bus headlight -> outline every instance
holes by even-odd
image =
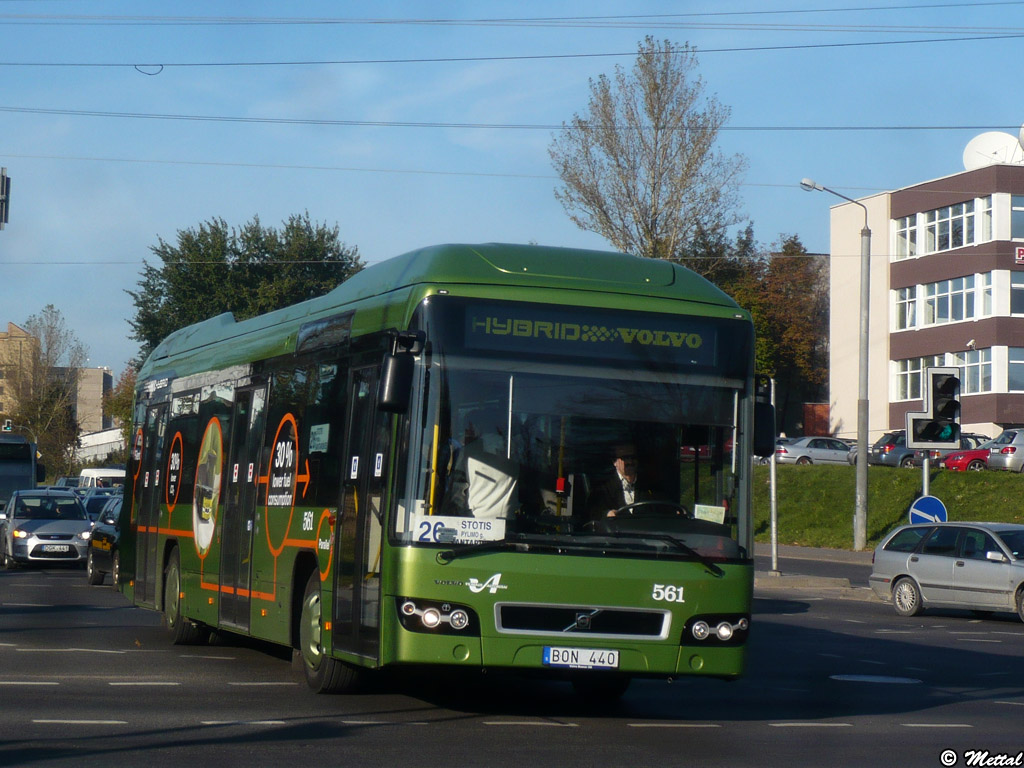
[[[681,645],[722,645],[735,646],[745,644],[749,631],[750,622],[748,616],[739,614],[717,614],[691,617],[687,622],[681,637]]]
[[[439,634],[479,635],[479,621],[474,611],[469,607],[446,602],[406,598],[399,598],[397,605],[400,624],[407,630],[415,632],[427,632]]]

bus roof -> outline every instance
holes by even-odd
[[[717,286],[690,270],[672,262],[604,251],[525,245],[492,243],[438,245],[416,250],[367,267],[325,295],[244,321],[236,321],[231,313],[225,313],[174,332],[158,345],[139,371],[139,382],[155,377],[163,369],[174,367],[179,375],[204,368],[197,358],[192,365],[182,365],[187,357],[203,357],[203,349],[212,353],[218,342],[232,341],[234,360],[259,359],[254,348],[237,342],[256,333],[261,340],[259,354],[267,356],[292,351],[285,348],[299,324],[353,308],[360,302],[395,293],[426,285],[499,286],[505,288],[529,288],[597,294],[667,299],[695,303],[708,308],[739,312],[737,304]],[[267,333],[276,327],[281,331],[270,339]],[[223,352],[218,361],[227,365]]]

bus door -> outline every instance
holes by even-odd
[[[383,499],[387,483],[390,414],[376,411],[376,398],[378,366],[351,369],[349,383],[346,464],[344,468],[344,493],[337,530],[335,573],[334,642],[334,650],[356,653],[374,660],[379,656],[381,565]]]
[[[226,477],[228,491],[224,508],[221,539],[220,583],[222,592],[219,609],[219,621],[221,625],[248,631],[250,622],[251,557],[260,455],[266,408],[266,385],[236,390],[231,423],[232,427]]]
[[[152,406],[147,411],[144,431],[140,473],[141,491],[136,488],[137,508],[136,581],[135,590],[136,602],[155,606],[156,597],[161,591],[161,575],[158,571],[159,534],[161,522],[166,529],[168,520],[161,521],[162,502],[162,487],[166,480],[161,475],[167,418],[167,404]]]

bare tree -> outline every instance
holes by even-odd
[[[673,259],[682,257],[690,240],[701,231],[713,234],[740,220],[736,212],[738,184],[748,162],[742,155],[725,156],[715,151],[716,138],[731,113],[712,96],[704,97],[704,83],[695,72],[697,63],[694,49],[687,45],[678,48],[649,36],[639,44],[637,58],[630,73],[617,66],[613,78],[603,75],[590,82],[590,99],[585,116],[576,115],[553,139],[548,152],[563,185],[554,193],[570,217],[580,228],[598,233],[619,250],[643,256]]]
[[[87,350],[68,326],[61,312],[52,305],[47,305],[39,314],[31,316],[23,325],[24,329],[36,342],[27,347],[31,352],[18,368],[11,367],[9,377],[17,408],[15,420],[29,428],[37,440],[39,449],[49,470],[57,474],[68,474],[73,467],[78,435],[78,425],[75,418],[79,370],[87,361]]]

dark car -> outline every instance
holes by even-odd
[[[886,433],[881,437],[868,449],[868,463],[872,465],[879,465],[899,467],[911,467],[913,463],[914,449],[908,448],[906,444],[906,436],[905,429]]]
[[[946,457],[951,454],[976,449],[982,444],[992,440],[989,436],[973,433],[962,433],[960,439],[960,448],[948,449],[932,449],[926,450],[918,449],[914,451],[912,463],[916,467],[922,467],[925,455],[928,454],[931,468],[939,467]]]
[[[81,500],[72,491],[47,490],[21,490],[13,492],[7,505],[0,515],[0,558],[5,568],[11,569],[20,564],[84,563],[92,526]]]
[[[1024,621],[1024,525],[1005,523],[933,523],[901,526],[888,535],[876,548],[869,582],[877,597],[891,602],[899,616],[913,616],[929,606],[973,609],[978,612],[1015,611]]]
[[[119,521],[123,498],[121,495],[111,495],[104,506],[93,529],[88,548],[86,566],[87,582],[92,585],[99,585],[103,583],[107,572],[111,574],[114,587],[118,587],[120,582]]]
[[[101,512],[112,496],[120,493],[121,488],[99,488],[93,487],[85,490],[80,496],[90,520],[95,522],[98,518]]]

